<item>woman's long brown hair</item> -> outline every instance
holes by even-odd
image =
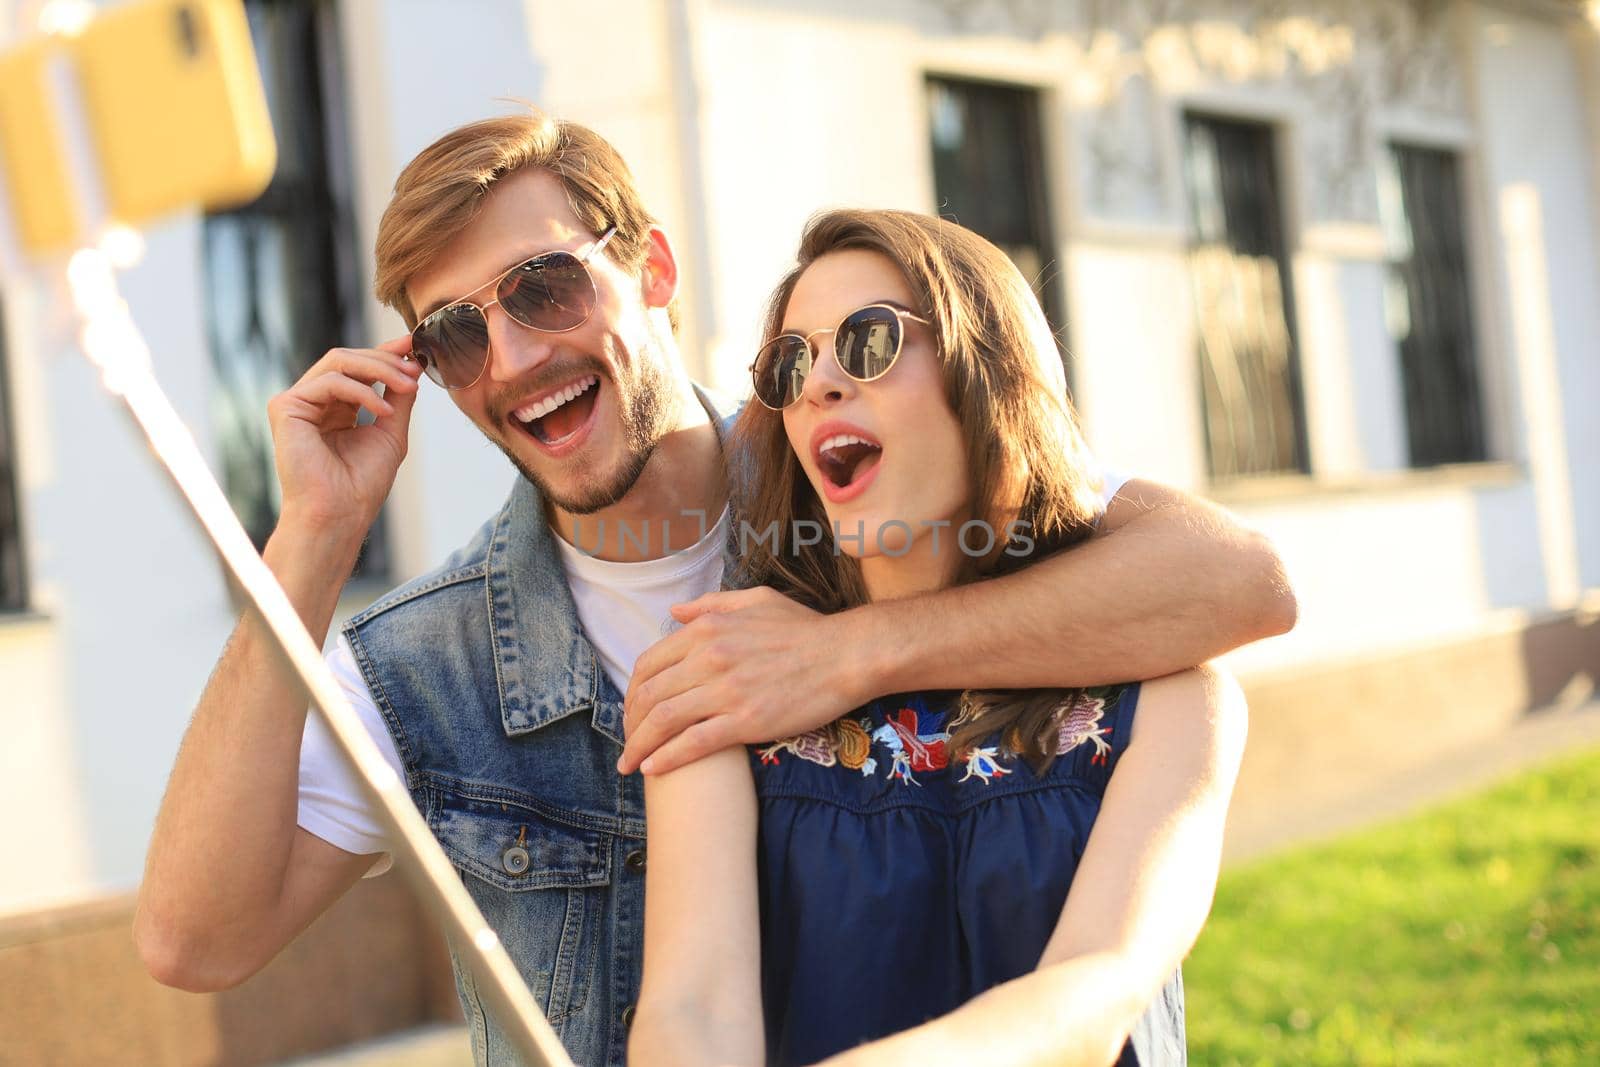
[[[874,251],[894,262],[916,295],[919,312],[933,324],[948,403],[960,422],[971,481],[968,514],[994,531],[994,549],[982,558],[964,557],[958,583],[994,577],[1082,540],[1091,533],[1101,508],[1098,487],[1090,482],[1086,448],[1065,390],[1065,379],[1054,337],[1030,286],[1005,254],[977,234],[951,222],[903,211],[834,210],[813,217],[803,235],[796,265],[781,281],[769,302],[763,337],[777,336],[800,274],[823,255],[849,249]],[[734,502],[743,551],[736,584],[770,586],[824,613],[861,605],[869,599],[858,561],[838,551],[830,538],[811,546],[795,536],[797,521],[809,520],[825,531],[832,527],[788,440],[781,414],[752,401],[737,420],[731,440]],[[1079,690],[967,691],[952,726],[951,751],[961,754],[995,733],[1039,770],[1046,768],[1056,754],[1059,725],[1079,695]],[[1025,555],[1006,535],[1018,521],[1034,546]]]

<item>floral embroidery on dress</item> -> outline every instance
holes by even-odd
[[[762,764],[775,764],[779,762],[778,753],[788,751],[799,757],[823,766],[833,766],[837,762],[831,732],[831,724],[777,742],[758,751]]]
[[[1086,741],[1092,742],[1096,752],[1090,761],[1092,765],[1106,765],[1111,746],[1106,739],[1112,734],[1112,726],[1100,727],[1108,700],[1114,691],[1111,687],[1082,691],[1059,726],[1058,733],[1057,756],[1064,755]]]
[[[889,779],[920,786],[913,773],[945,770],[958,757],[966,768],[958,783],[975,777],[985,784],[1014,772],[1005,762],[1017,757],[1023,746],[1012,731],[993,747],[977,747],[957,756],[949,750],[950,733],[942,713],[904,707],[885,716],[881,725],[874,726],[872,717],[844,718],[827,725],[756,749],[762,765],[777,765],[784,752],[824,767],[841,765],[872,778],[879,764],[872,754],[874,744],[882,744],[890,755]],[[1093,745],[1092,765],[1107,765],[1111,751],[1112,726],[1103,724],[1107,707],[1121,694],[1122,686],[1109,686],[1080,691],[1058,725],[1056,754],[1058,758],[1086,743]],[[962,714],[951,720],[950,727],[961,725]]]
[[[962,782],[975,776],[979,778],[986,784],[993,778],[1005,776],[1013,772],[998,761],[998,749],[992,747],[974,748],[968,753],[966,763],[966,773],[957,781]]]
[[[787,751],[798,757],[822,766],[841,764],[850,769],[861,770],[864,775],[870,775],[876,770],[876,761],[870,758],[871,741],[865,723],[843,718],[820,728],[776,742],[757,751],[762,764],[779,764],[779,753]]]
[[[914,785],[920,784],[912,776],[911,771],[938,771],[948,766],[948,754],[947,747],[950,733],[938,730],[939,716],[929,714],[928,733],[923,733],[919,713],[911,708],[902,708],[899,712],[885,717],[886,724],[873,732],[872,739],[884,744],[891,752],[892,763],[889,777]]]
[[[842,719],[832,724],[837,744],[839,762],[848,768],[860,770],[865,776],[869,776],[876,770],[876,760],[870,758],[871,740],[866,724],[854,720]]]

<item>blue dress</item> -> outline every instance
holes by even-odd
[[[947,727],[959,693],[921,693],[884,698],[819,730],[751,750],[760,811],[760,873],[763,989],[769,1063],[800,1066],[943,1015],[995,985],[1032,972],[1055,928],[1112,772],[1130,737],[1138,685],[1085,693],[1062,726],[1061,755],[1042,776],[995,741],[958,760],[949,752]],[[1186,1062],[1181,975],[1175,973],[1137,1024],[1117,1063],[1165,1067]]]

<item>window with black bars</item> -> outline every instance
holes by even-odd
[[[18,461],[12,423],[6,351],[0,346],[0,612],[20,612],[26,610],[28,594],[18,495],[19,488]],[[0,337],[4,336],[3,323],[0,323]]]
[[[1391,143],[1380,174],[1380,203],[1388,256],[1386,317],[1399,354],[1411,467],[1485,460],[1486,448],[1457,157],[1449,151]]]
[[[340,95],[336,6],[327,0],[247,0],[246,9],[278,141],[278,165],[271,183],[262,196],[244,207],[207,216],[204,226],[207,326],[216,376],[216,424],[224,486],[242,523],[258,546],[263,546],[277,519],[280,502],[265,404],[290,385],[327,350],[363,336],[359,294],[361,279],[351,199],[351,167]],[[382,518],[368,535],[356,574],[381,578],[389,570]]]
[[[1047,196],[1047,181],[1042,157],[1039,94],[1034,89],[930,76],[927,95],[937,213],[975,231],[1005,251],[1032,285],[1059,341],[1064,318]]]
[[[1210,474],[1215,481],[1266,474],[1305,472],[1308,468],[1292,298],[1272,129],[1268,125],[1189,114],[1185,118],[1185,174],[1190,206],[1189,270],[1196,310],[1204,418]]]

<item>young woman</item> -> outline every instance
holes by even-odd
[[[1198,670],[1099,691],[917,692],[873,702],[823,729],[746,752],[733,750],[647,782],[649,839],[644,986],[629,1047],[636,1063],[1176,1064],[1185,1062],[1180,964],[1201,929],[1214,893],[1226,810],[1243,745],[1246,714],[1236,686],[1211,670]],[[757,390],[733,437],[744,582],[768,584],[824,612],[994,576],[1087,538],[1100,510],[1050,330],[1026,281],[996,247],[956,225],[911,213],[836,211],[815,218],[803,236],[798,265],[774,293],[765,343],[752,368]]]

